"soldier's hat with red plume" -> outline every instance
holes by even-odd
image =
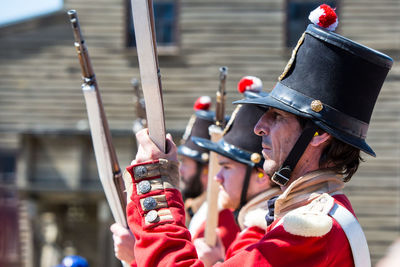
[[[314,24],[309,25],[294,49],[292,56],[273,90],[265,97],[239,101],[235,103],[248,103],[268,107],[272,107],[292,113],[299,116],[311,119],[316,125],[336,138],[369,154],[375,156],[374,152],[365,141],[369,124],[374,106],[384,81],[393,63],[391,58],[382,53],[362,45],[333,32],[338,23],[338,18],[333,9],[327,5],[321,5],[315,10],[311,12],[309,18]]]
[[[215,112],[210,110],[211,106],[211,98],[208,96],[200,96],[195,102],[193,108],[195,112],[191,117],[188,123],[185,131],[182,137],[181,144],[178,148],[178,154],[189,157],[199,162],[204,163],[208,162],[209,157],[208,150],[200,147],[193,143],[191,139],[192,136],[196,136],[201,137],[206,139],[210,139],[208,127],[214,123]]]
[[[257,166],[261,168],[264,161],[261,154],[261,137],[256,135],[253,130],[254,127],[258,120],[265,111],[253,105],[239,105],[234,111],[224,130],[223,137],[220,141],[215,143],[207,139],[196,137],[191,137],[195,144],[229,158],[252,167]],[[238,82],[238,91],[244,94],[245,97],[249,99],[257,98],[263,95],[262,90],[262,83],[259,78],[252,76],[245,76]]]

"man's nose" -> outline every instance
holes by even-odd
[[[268,134],[267,126],[265,122],[266,121],[265,118],[266,114],[264,114],[258,121],[254,127],[254,133],[259,136],[265,135]]]
[[[223,184],[223,182],[224,180],[222,175],[221,172],[218,172],[214,177],[214,178],[219,184]]]

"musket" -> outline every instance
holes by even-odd
[[[224,67],[220,67],[219,71],[220,71],[219,81],[220,81],[218,90],[216,94],[216,111],[215,124],[221,128],[225,128],[225,112],[226,92],[226,81],[228,69],[226,66],[222,66]]]
[[[132,86],[134,90],[135,99],[134,103],[135,101],[136,118],[133,123],[133,131],[135,134],[142,129],[147,127],[146,112],[144,99],[142,98],[139,87],[139,80],[135,78],[134,77],[131,81]]]
[[[207,191],[207,214],[205,232],[204,237],[206,243],[210,246],[216,246],[216,229],[218,225],[218,200],[219,186],[214,178],[217,174],[220,168],[218,164],[217,153],[210,151],[208,176]],[[220,67],[219,87],[216,96],[216,110],[215,123],[209,127],[210,138],[212,142],[218,142],[222,138],[223,132],[223,128],[225,125],[225,111],[226,89],[226,80],[228,69],[227,67]]]
[[[162,94],[161,77],[158,61],[155,33],[153,6],[152,0],[131,0],[132,13],[133,15],[136,44],[142,88],[147,110],[146,115],[149,135],[152,140],[162,152],[166,152],[165,126],[163,102]]]
[[[127,222],[125,213],[126,207],[126,193],[121,171],[112,141],[110,132],[97,83],[95,75],[84,39],[83,39],[76,10],[70,10],[68,13],[72,27],[75,41],[74,45],[76,49],[82,72],[82,77],[83,81],[82,88],[86,104],[92,140],[100,179],[109,205],[114,218],[116,222],[127,228]],[[124,261],[123,266],[128,266]]]

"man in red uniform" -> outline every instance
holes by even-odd
[[[221,265],[228,266],[370,266],[369,253],[365,238],[349,202],[342,189],[356,171],[360,161],[360,150],[374,156],[374,152],[365,140],[373,108],[382,85],[393,62],[390,57],[329,31],[337,22],[336,15],[325,4],[309,16],[318,25],[309,25],[293,52],[292,57],[273,90],[265,97],[239,101],[239,103],[256,105],[264,109],[264,113],[254,128],[255,133],[262,137],[262,153],[265,160],[263,168],[273,181],[281,186],[283,192],[275,201],[274,222],[267,228],[266,233],[260,241],[241,250]],[[135,247],[138,264],[145,266],[205,266],[198,258],[184,223],[184,211],[182,199],[177,188],[178,166],[175,146],[170,137],[167,138],[168,148],[166,154],[160,152],[148,136],[147,131],[143,130],[137,134],[140,145],[134,164],[126,169],[132,180],[126,179],[126,185],[134,189],[127,208],[128,221],[130,228],[138,240]],[[143,194],[137,192],[136,188],[143,181],[155,181],[161,177],[169,177],[162,190],[151,190]]]
[[[261,149],[260,145],[262,138],[254,133],[253,129],[259,118],[263,115],[264,111],[253,105],[238,105],[234,111],[224,131],[222,140],[215,142],[203,138],[193,137],[194,143],[209,150],[216,152],[220,169],[215,178],[220,185],[220,188],[218,204],[223,208],[234,210],[235,215],[241,231],[226,251],[225,259],[230,258],[241,249],[260,240],[264,236],[267,225],[265,218],[268,213],[268,200],[279,195],[281,191],[278,186],[271,181],[262,168],[264,161],[261,154]],[[252,76],[245,76],[238,82],[238,91],[244,94],[247,99],[261,97],[262,91],[262,83],[259,78]],[[210,250],[202,239],[197,239],[194,243],[200,259],[208,264],[224,259],[222,254],[210,253]]]
[[[206,140],[210,139],[208,128],[214,123],[215,112],[210,111],[211,103],[211,98],[207,96],[202,96],[196,100],[194,107],[195,113],[189,121],[182,138],[181,144],[178,148],[178,158],[180,162],[180,166],[179,170],[180,176],[180,189],[184,202],[186,213],[186,224],[191,234],[193,240],[204,235],[207,211],[206,194],[208,179],[208,168],[209,150],[199,146],[193,142],[192,137],[202,138]],[[227,249],[239,230],[231,210],[229,209],[220,209],[218,216],[218,226],[219,232],[218,234],[222,241],[224,247]],[[229,116],[225,118],[229,121]]]
[[[211,106],[211,98],[207,96],[201,96],[195,102],[193,107],[195,112],[191,117],[181,140],[181,144],[178,148],[178,156],[180,163],[179,173],[180,177],[179,189],[184,199],[186,215],[186,223],[191,233],[193,240],[204,235],[204,225],[206,218],[207,211],[206,198],[206,192],[208,176],[208,167],[209,151],[197,145],[192,141],[191,137],[198,137],[206,140],[210,139],[208,128],[214,121],[215,113],[210,110]],[[113,234],[115,256],[119,259],[135,266],[135,257],[133,251],[135,240],[131,232],[119,224],[115,223],[109,228]],[[226,208],[220,210],[218,227],[219,233],[219,238],[221,239],[225,249],[227,249],[235,237],[239,230],[231,210]],[[230,120],[228,115],[226,119]]]

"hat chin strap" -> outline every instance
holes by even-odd
[[[250,181],[250,178],[252,170],[254,166],[247,164],[246,169],[245,177],[243,183],[241,194],[239,207],[236,210],[235,208],[234,215],[236,222],[241,208],[246,204],[247,200],[247,193]]]
[[[307,122],[305,127],[286,159],[277,172],[274,173],[271,179],[272,181],[281,186],[285,186],[290,179],[292,172],[296,166],[300,158],[303,154],[309,143],[315,134],[318,128],[319,127],[309,120]]]

